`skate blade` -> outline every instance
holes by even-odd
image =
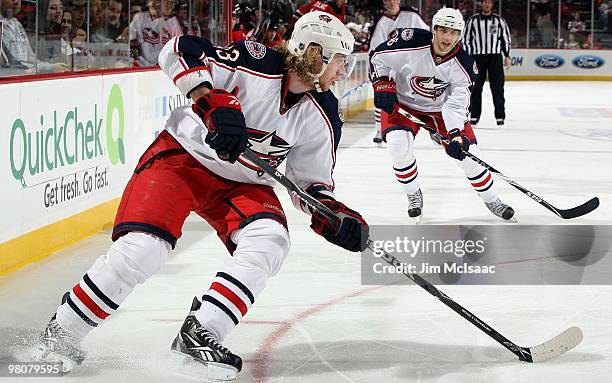
[[[173,350],[170,359],[173,365],[177,367],[177,375],[186,376],[200,382],[233,382],[237,378],[238,370],[231,366],[222,363],[212,362],[200,362],[195,360],[190,356]]]
[[[36,346],[29,350],[29,354],[33,362],[55,364],[60,364],[60,375],[64,375],[70,373],[78,363],[71,359],[53,352],[46,346],[41,344],[36,345]]]
[[[416,217],[408,217],[408,223],[410,224],[417,225],[421,224],[422,220],[423,214],[420,215]]]

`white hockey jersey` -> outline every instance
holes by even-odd
[[[471,88],[476,75],[477,69],[472,58],[461,47],[460,43],[448,54],[442,57],[436,54],[432,45],[432,33],[422,29],[407,29],[397,29],[395,36],[377,48],[370,56],[370,62],[373,81],[382,76],[387,76],[396,82],[398,99],[400,103],[419,111],[426,112],[441,112],[448,131],[457,128],[463,130],[468,118],[471,92]]]
[[[417,28],[429,30],[429,27],[418,12],[418,10],[409,6],[402,6],[398,14],[393,17],[388,16],[384,13],[377,15],[374,20],[370,35],[369,48],[369,52],[374,50],[382,43],[388,40],[393,31],[399,28]]]
[[[287,92],[287,73],[282,56],[259,43],[251,41],[241,41],[225,47],[214,47],[210,41],[194,36],[185,35],[173,38],[164,46],[159,58],[159,65],[185,95],[204,82],[209,82],[213,87],[232,91],[235,87],[239,88],[238,96],[249,132],[249,147],[272,166],[277,167],[286,159],[286,176],[312,193],[332,191],[334,184],[332,174],[335,163],[335,152],[340,138],[342,123],[339,113],[338,101],[331,91],[320,93],[313,91],[305,93],[294,105],[287,108],[285,104]],[[204,141],[207,131],[201,120],[188,106],[173,110],[165,128],[189,153],[210,170],[224,178],[240,182],[273,185],[274,180],[249,161],[241,157],[233,164],[219,159],[215,152]],[[297,207],[306,210],[294,200]]]
[[[139,51],[138,62],[143,66],[151,66],[157,64],[158,57],[164,44],[168,42],[171,37],[169,32],[165,28],[165,20],[161,17],[153,19],[147,11],[136,14],[129,26],[129,36],[130,40],[137,40],[139,44]]]

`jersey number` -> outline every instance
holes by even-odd
[[[216,47],[216,52],[220,59],[227,61],[233,62],[237,60],[238,59],[240,54],[239,50],[235,47],[226,47],[224,48]]]

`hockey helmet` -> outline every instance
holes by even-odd
[[[345,77],[349,76],[355,64],[355,58],[352,54],[354,47],[355,40],[352,34],[344,24],[339,19],[332,15],[321,11],[314,11],[306,14],[297,20],[291,37],[288,43],[288,47],[293,54],[302,55],[310,44],[318,44],[322,49],[322,56],[323,66],[321,70],[318,74],[311,74],[315,81],[315,85],[318,91],[318,77],[322,75],[333,58],[336,54],[345,55]]]

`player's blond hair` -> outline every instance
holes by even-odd
[[[309,45],[302,55],[296,55],[290,51],[287,40],[280,45],[273,48],[282,55],[286,66],[289,71],[295,72],[299,79],[309,84],[313,79],[313,75],[320,73],[323,66],[322,57],[322,50],[321,46],[314,44]]]

